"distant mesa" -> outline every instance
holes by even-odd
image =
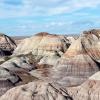
[[[37,36],[45,36],[49,35],[58,36],[55,34],[51,34],[47,32],[41,32],[34,35]]]
[[[41,32],[34,35],[37,36],[45,36],[50,34],[46,32]]]

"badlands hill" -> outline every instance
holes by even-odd
[[[60,58],[70,45],[70,43],[68,39],[64,36],[55,35],[43,32],[41,33],[39,33],[32,37],[25,39],[19,44],[14,52],[14,55],[18,55],[25,54],[23,55],[31,53],[33,53],[31,54],[36,57],[34,58],[40,60],[39,63],[41,64],[45,64],[54,65],[57,60],[58,59]]]
[[[29,38],[22,40],[14,51],[12,56],[6,61],[0,65],[0,100],[22,100],[20,99],[27,100],[99,100],[99,91],[100,81],[99,83],[100,59],[100,30],[98,30],[92,29],[94,30],[84,31],[76,40],[72,37],[65,36],[61,35],[56,35],[42,32],[35,35]]]

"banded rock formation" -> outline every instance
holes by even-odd
[[[30,38],[24,39],[18,46],[14,52],[14,55],[27,54],[31,52],[32,52],[32,53],[35,57],[35,58],[40,60],[39,63],[40,64],[47,64],[54,65],[58,58],[59,59],[62,55],[65,51],[66,51],[70,44],[69,45],[69,40],[65,38],[67,37],[56,35],[54,35],[46,33],[40,33]]]

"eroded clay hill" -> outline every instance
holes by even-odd
[[[68,39],[67,38],[63,36],[55,35],[43,32],[41,33],[39,33],[34,36],[30,38],[24,39],[18,46],[14,52],[14,55],[27,54],[31,52],[32,54],[35,58],[40,60],[39,63],[42,64],[48,64],[52,65],[55,64],[55,63],[57,60],[58,59],[62,56],[62,54],[66,51],[70,44]]]
[[[4,34],[0,34],[0,56],[4,56],[7,55],[5,56],[11,55],[13,51],[16,47],[16,43],[13,41],[15,40],[13,40],[8,36]]]

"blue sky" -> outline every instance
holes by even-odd
[[[43,31],[51,33],[64,34],[78,34],[85,30],[91,29],[94,28],[100,28],[100,0],[0,0],[0,32],[5,33],[8,35],[32,35],[39,32]]]

